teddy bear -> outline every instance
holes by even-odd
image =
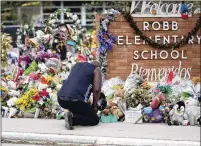
[[[110,115],[111,114],[116,116],[117,117],[119,118],[117,119],[121,119],[124,115],[124,114],[121,110],[117,105],[116,103],[111,102],[110,101],[108,105],[101,113],[104,115]]]
[[[201,124],[199,123],[198,122],[201,116],[200,113],[200,108],[198,100],[197,100],[194,98],[190,98],[186,101],[185,102],[186,108],[187,118],[192,126],[195,125]]]
[[[192,84],[193,82],[194,86],[196,86],[198,82],[199,84],[200,80],[201,82],[200,77],[193,77],[192,80]]]
[[[124,95],[124,90],[122,89],[117,90],[115,92],[115,96],[118,97],[122,97],[123,99]]]
[[[113,106],[113,108],[112,106],[110,110],[111,114],[112,114],[118,117],[118,119],[122,118],[124,115],[121,111],[117,106]]]
[[[168,125],[190,125],[190,123],[187,119],[187,117],[188,117],[186,112],[185,111],[185,103],[182,101],[178,101],[180,102],[177,102],[174,106],[172,110],[171,109],[169,113],[170,119],[170,121],[168,121]]]

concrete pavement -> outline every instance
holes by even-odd
[[[70,131],[65,129],[64,124],[64,120],[36,119],[12,119],[2,118],[2,139],[8,139],[28,141],[39,141],[43,142],[45,141],[57,143],[62,143],[85,144],[110,145],[129,145],[136,146],[134,145],[159,146],[193,146],[200,146],[200,127],[194,126],[169,126],[165,124],[141,124],[117,123],[113,123],[105,124],[101,123],[97,126],[91,127],[83,127],[79,126],[75,127],[75,130]]]
[[[2,146],[43,146],[41,145],[35,145],[23,144],[14,144],[10,143],[12,144],[8,143],[3,143]]]

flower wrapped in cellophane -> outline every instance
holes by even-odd
[[[38,90],[35,88],[30,88],[27,92],[20,97],[16,102],[16,106],[22,111],[24,111],[29,108],[31,108],[32,104],[36,101],[35,100],[31,98],[38,94]]]

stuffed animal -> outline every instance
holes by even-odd
[[[159,95],[155,98],[153,100],[150,106],[152,109],[153,110],[157,109],[166,99],[165,95],[163,93],[159,93]]]
[[[199,9],[198,7],[194,12],[194,15],[200,15],[201,11],[200,7]]]
[[[118,119],[122,118],[124,115],[122,111],[116,106],[108,107],[110,106],[106,107],[102,112],[101,111],[102,115],[111,115],[111,114],[116,116],[117,118],[118,116]]]
[[[201,116],[200,113],[200,108],[199,103],[196,99],[192,98],[191,98],[185,102],[186,107],[186,111],[188,118],[187,118],[192,126],[194,125],[201,124],[199,123],[198,122]]]
[[[187,19],[188,18],[188,14],[189,10],[188,12],[188,7],[186,3],[183,1],[182,2],[180,12],[183,19]]]
[[[199,84],[200,80],[201,82],[200,77],[193,77],[192,80],[192,84],[193,82],[194,86],[196,86],[198,82]]]
[[[121,111],[117,106],[113,106],[110,111],[111,111],[112,114],[118,117],[118,119],[119,119],[125,115],[121,112]]]
[[[116,91],[115,94],[116,97],[122,97],[123,99],[124,95],[124,90],[122,89],[120,89]]]
[[[109,115],[111,111],[110,108],[111,107],[106,107],[101,113],[104,115]]]
[[[180,101],[176,103],[173,108],[169,113],[170,119],[170,121],[168,121],[168,125],[190,125],[190,122],[188,120],[184,120],[187,119],[187,115],[185,111],[185,103],[182,101]]]

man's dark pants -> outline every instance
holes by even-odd
[[[98,124],[99,123],[99,119],[95,111],[92,106],[87,103],[80,101],[63,100],[62,101],[59,97],[58,100],[59,104],[62,108],[67,109],[73,113],[73,126],[77,125],[86,126],[94,126]]]

